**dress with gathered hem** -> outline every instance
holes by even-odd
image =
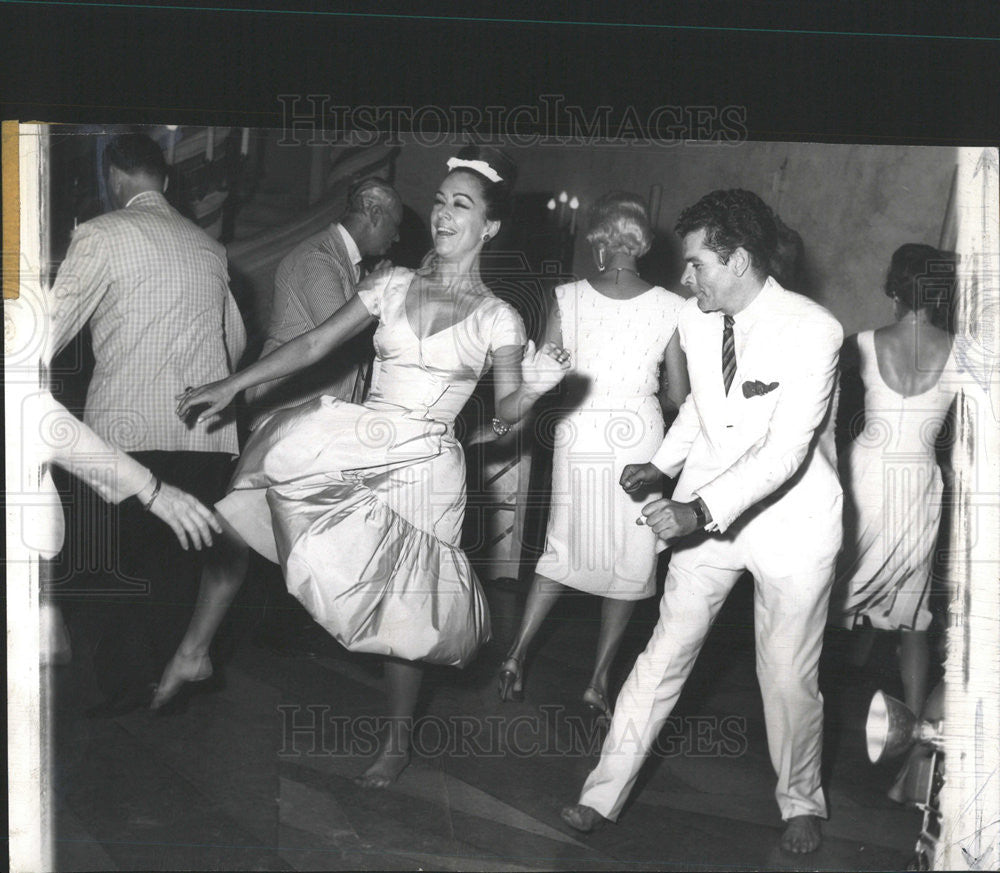
[[[457,666],[465,665],[490,635],[489,613],[483,590],[460,544],[466,499],[464,453],[454,434],[453,422],[500,347],[525,344],[524,328],[515,310],[491,294],[463,320],[421,339],[409,321],[404,303],[415,273],[397,267],[388,277],[359,288],[358,297],[380,322],[374,336],[376,354],[370,394],[363,406],[324,395],[269,417],[251,435],[226,498],[216,508],[256,551],[282,566],[287,587],[320,625],[349,650]]]

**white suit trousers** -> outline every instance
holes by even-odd
[[[762,694],[770,756],[778,778],[776,797],[783,819],[804,814],[827,816],[821,785],[823,702],[818,686],[818,669],[834,567],[833,558],[805,565],[786,576],[762,571],[760,564],[768,562],[759,545],[749,541],[745,531],[733,537],[705,536],[673,552],[660,608],[660,616],[647,647],[638,658],[620,694],[599,763],[586,780],[580,801],[611,820],[617,819],[646,756],[674,706],[712,624],[728,593],[746,568],[755,576],[756,667]]]

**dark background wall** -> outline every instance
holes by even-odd
[[[881,289],[891,252],[905,241],[939,245],[958,152],[952,147],[765,142],[679,144],[670,146],[647,142],[642,145],[609,144],[506,146],[519,168],[520,215],[498,244],[526,248],[539,241],[544,222],[535,207],[563,189],[579,199],[576,240],[557,246],[561,271],[583,276],[593,271],[591,253],[583,237],[588,207],[608,190],[626,189],[655,202],[656,244],[640,267],[649,280],[681,292],[679,243],[671,229],[680,211],[714,188],[743,187],[757,192],[803,239],[805,255],[800,290],[824,304],[839,318],[848,334],[891,321],[892,308]],[[427,224],[435,190],[457,145],[429,145],[403,134],[403,147],[283,144],[280,130],[255,130],[249,138],[250,156],[227,177],[219,166],[219,188],[229,191],[235,217],[228,235],[234,290],[249,316],[267,311],[274,266],[298,241],[340,216],[350,180],[377,173],[393,180],[408,208],[404,239],[392,253],[397,263],[415,266],[430,246]],[[97,178],[94,146],[75,159],[57,158],[66,143],[97,142],[97,127],[87,137],[53,135],[53,223],[53,255],[57,262],[65,250],[74,218],[83,221],[102,210],[98,202],[83,209],[79,181]],[[239,284],[248,260],[268,262],[251,292]],[[198,146],[205,128],[184,128],[185,136]]]
[[[545,145],[508,149],[519,165],[518,192],[567,192],[580,198],[583,223],[587,206],[603,193],[616,189],[632,190],[648,199],[651,186],[662,185],[655,262],[646,266],[646,276],[675,289],[679,271],[678,246],[671,229],[680,210],[714,188],[742,187],[755,191],[804,239],[805,251],[805,292],[826,306],[841,320],[847,334],[891,321],[893,309],[881,289],[891,252],[903,242],[939,243],[956,161],[955,148],[795,143],[750,143],[734,145],[606,146],[567,147]],[[427,216],[447,160],[457,149],[450,145],[426,146],[412,141],[404,145],[396,165],[396,184],[405,202],[421,216]],[[572,270],[583,276],[592,270],[589,248],[578,232]]]

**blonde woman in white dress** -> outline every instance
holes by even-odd
[[[609,673],[637,601],[654,594],[657,553],[665,548],[648,527],[635,524],[642,506],[661,495],[650,490],[627,494],[618,481],[626,464],[645,462],[661,443],[665,432],[660,396],[665,386],[666,406],[677,410],[689,391],[684,355],[675,330],[682,297],[641,279],[636,263],[650,248],[652,234],[645,206],[637,195],[616,192],[605,196],[594,205],[587,234],[599,276],[555,288],[556,305],[550,319],[546,339],[569,350],[575,368],[564,382],[568,408],[555,429],[551,507],[544,552],[538,563],[520,627],[499,675],[500,699],[519,699],[523,692],[523,669],[529,646],[561,594],[572,588],[604,598],[593,672],[582,697],[585,704],[602,715],[609,716]]]

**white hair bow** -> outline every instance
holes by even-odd
[[[463,167],[474,170],[493,182],[498,183],[504,180],[486,161],[480,160],[467,160],[454,157],[448,159],[447,164],[448,169],[452,170]]]

